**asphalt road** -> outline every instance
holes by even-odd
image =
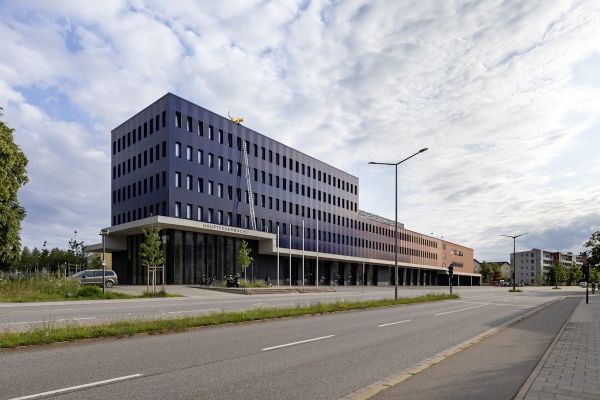
[[[544,353],[582,299],[575,297],[556,302],[528,318],[508,327],[487,339],[413,376],[400,384],[387,389],[375,396],[372,400],[394,400],[398,399],[425,400],[433,399],[440,400],[496,400],[513,399],[521,387],[534,370]]]
[[[393,297],[393,287],[368,287],[363,289],[355,287],[343,287],[337,292],[295,294],[239,295],[199,289],[194,290],[199,294],[189,297],[152,299],[141,299],[86,301],[71,301],[36,303],[0,303],[0,331],[15,330],[26,330],[36,325],[52,323],[63,323],[73,321],[89,324],[100,323],[112,320],[135,318],[145,319],[152,318],[170,318],[179,316],[200,315],[212,312],[249,309],[262,306],[282,307],[321,302],[333,302],[343,300],[353,300],[387,298]],[[507,294],[507,288],[483,287],[459,287],[454,290],[464,299],[474,298],[492,293]],[[422,294],[434,292],[448,292],[447,287],[413,287],[400,289],[399,295],[411,297]],[[526,293],[544,296],[555,295],[549,288],[525,288]],[[583,293],[581,288],[572,288],[578,293]]]
[[[0,351],[0,399],[42,398],[41,392],[61,399],[162,399],[169,398],[262,399],[267,398],[290,399],[335,399],[366,386],[395,372],[399,372],[435,354],[569,292],[540,290],[511,295],[506,291],[484,291],[458,301],[450,301],[344,313],[196,329],[184,333],[116,339],[96,340]]]

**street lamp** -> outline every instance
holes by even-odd
[[[398,214],[398,204],[397,206],[398,188],[397,176],[398,174],[398,165],[406,161],[415,156],[428,150],[428,148],[424,148],[406,158],[396,163],[369,162],[369,164],[381,165],[386,165],[395,166],[395,219],[394,242],[395,264],[395,299],[398,300]]]
[[[105,276],[106,270],[105,249],[105,237],[109,234],[109,230],[107,229],[102,229],[100,233],[102,237],[103,252],[102,255],[102,262],[103,278],[102,283],[103,293],[105,293],[106,283]]]
[[[516,291],[516,238],[517,238],[525,235],[529,233],[523,233],[521,234],[512,236],[510,235],[499,235],[501,236],[511,238],[513,239],[513,270],[512,275],[513,287],[513,291]]]

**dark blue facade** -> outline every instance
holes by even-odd
[[[279,225],[281,247],[288,247],[290,239],[292,249],[302,248],[302,224],[304,220],[305,251],[316,251],[316,237],[319,232],[319,252],[340,255],[393,261],[393,226],[390,221],[359,211],[359,185],[358,178],[183,99],[169,93],[112,131],[112,200],[111,219],[114,226],[156,215],[175,217],[250,229],[250,213],[242,147],[246,143],[257,224],[257,230],[276,233]],[[439,265],[440,246],[437,239],[400,228],[399,233],[400,262],[435,266]]]

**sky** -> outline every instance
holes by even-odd
[[[169,91],[222,115],[242,115],[248,127],[349,172],[360,178],[360,209],[394,219],[394,168],[369,165],[369,161],[396,162],[426,146],[429,150],[399,166],[398,216],[406,228],[472,247],[478,260],[496,261],[508,259],[513,240],[499,236],[529,232],[517,241],[517,251],[533,248],[579,252],[593,231],[600,229],[600,73],[600,2],[596,0],[458,1],[250,1],[0,1],[0,105],[5,109],[3,118],[15,131],[15,139],[27,156],[29,183],[18,192],[27,213],[21,234],[24,246],[66,247],[70,237],[96,244],[100,228],[110,226],[110,131]]]

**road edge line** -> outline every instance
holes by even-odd
[[[557,302],[562,300],[562,298],[557,298],[510,320],[496,327],[490,329],[484,332],[436,354],[398,373],[390,375],[367,386],[350,393],[339,398],[339,400],[365,400],[370,398],[382,391],[388,388],[396,385],[404,381],[414,375],[462,351],[510,326],[527,318]]]
[[[580,303],[574,308],[571,314],[567,319],[542,357],[528,378],[521,387],[513,399],[514,400],[523,400],[530,389],[533,383],[539,374],[545,363],[554,349],[560,338],[567,326],[572,320],[577,309],[583,301],[583,298]]]

